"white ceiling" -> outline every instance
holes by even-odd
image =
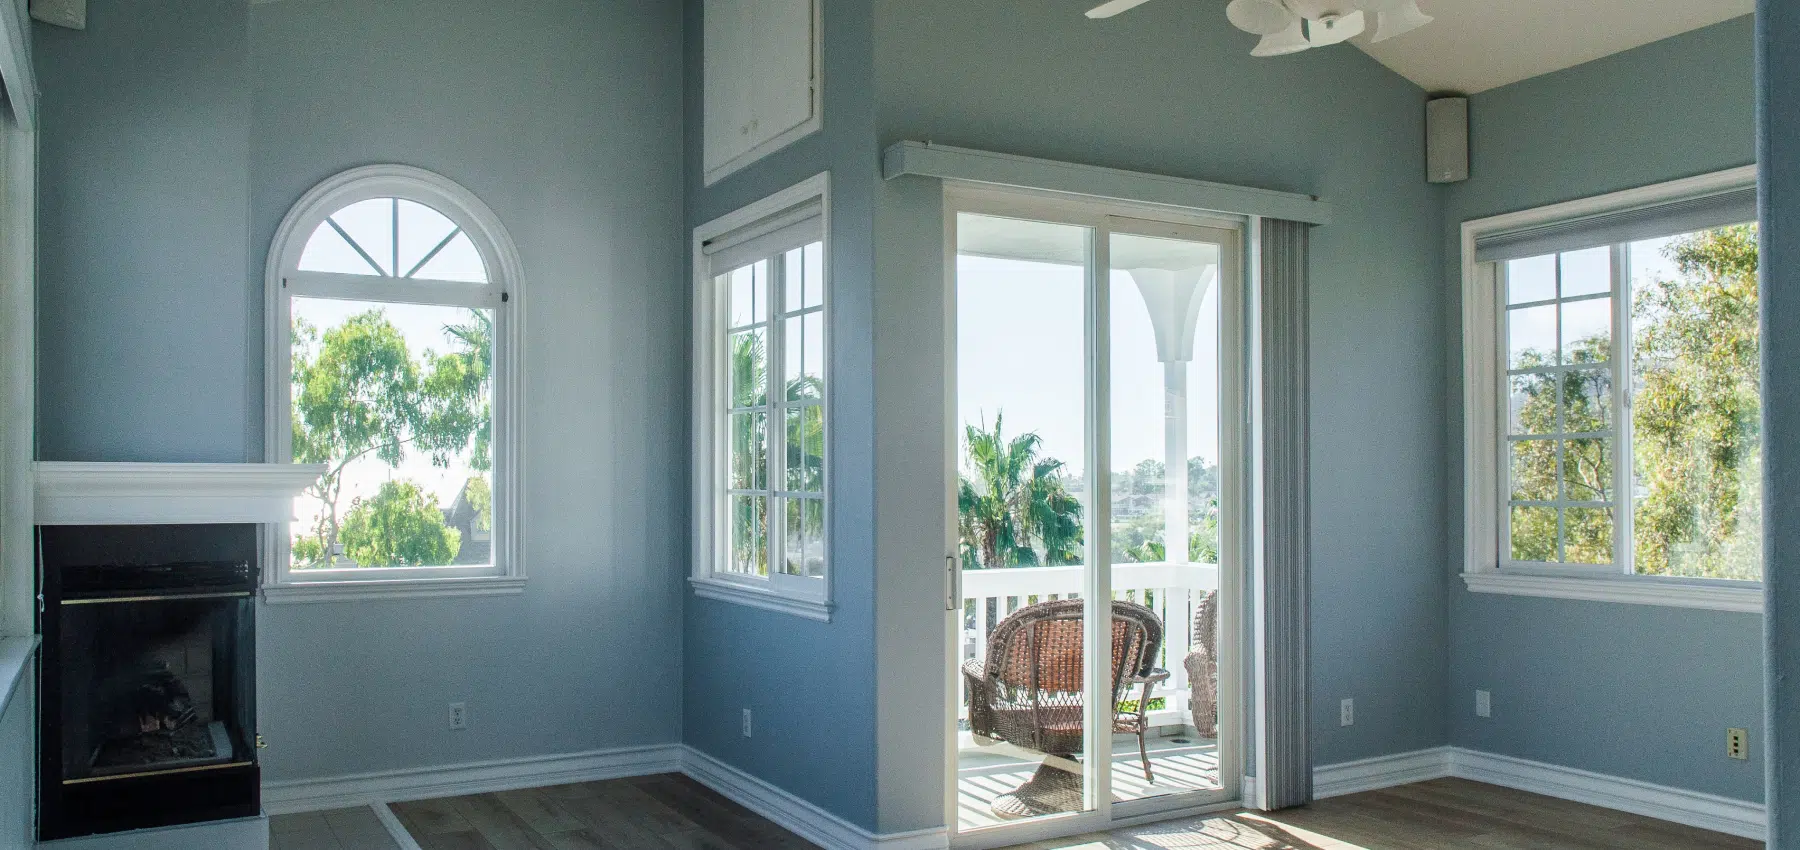
[[[1357,40],[1359,46],[1383,64],[1431,92],[1474,93],[1568,67],[1752,12],[1755,0],[1420,0],[1420,6],[1435,22],[1380,44],[1368,44],[1366,35]]]

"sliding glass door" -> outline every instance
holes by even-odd
[[[959,846],[982,847],[1096,828],[1115,818],[1234,800],[1239,774],[1235,641],[1231,641],[1241,537],[1240,418],[1221,413],[1241,409],[1241,254],[1235,222],[1194,217],[1172,220],[1127,216],[1101,206],[991,194],[954,195],[949,237],[955,246],[950,286],[954,305],[954,528],[961,606],[949,616],[953,672],[951,825]]]

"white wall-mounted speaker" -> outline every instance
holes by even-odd
[[[1426,105],[1426,156],[1427,178],[1430,183],[1451,183],[1466,180],[1469,176],[1469,134],[1468,99],[1463,97],[1440,97],[1429,100]]]
[[[49,24],[79,30],[85,29],[86,15],[86,0],[30,0],[29,9],[31,18]]]

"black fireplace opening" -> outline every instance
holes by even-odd
[[[40,836],[42,840],[255,815],[260,809],[254,704],[254,594],[257,584],[257,526],[256,525],[50,526],[39,528],[39,555],[44,603],[40,625],[44,638]]]

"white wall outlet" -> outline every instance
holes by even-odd
[[[743,738],[751,738],[753,731],[753,724],[752,711],[748,708],[742,709],[741,730]]]
[[[1477,717],[1487,718],[1491,717],[1491,693],[1487,690],[1481,690],[1479,689],[1475,691],[1475,712]]]
[[[1748,740],[1748,730],[1743,728],[1728,728],[1726,749],[1728,757],[1740,760],[1745,760],[1749,759]]]
[[[1354,725],[1354,702],[1353,698],[1344,698],[1340,704],[1340,726],[1347,727]]]
[[[467,713],[466,704],[462,702],[453,702],[448,705],[449,713],[449,730],[467,730]]]

